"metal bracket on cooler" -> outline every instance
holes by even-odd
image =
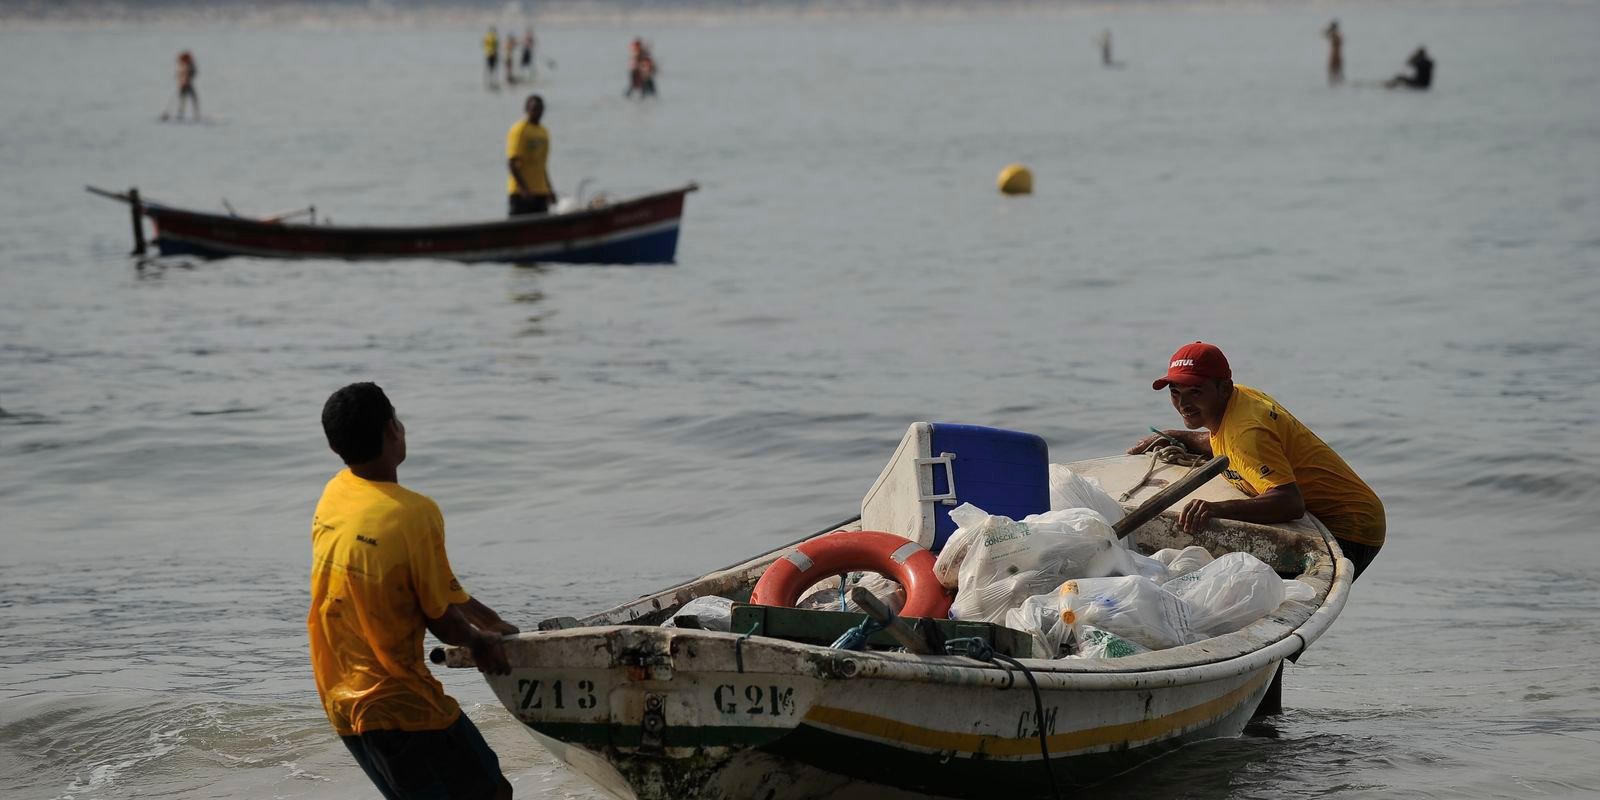
[[[919,499],[923,502],[938,501],[945,505],[953,506],[957,504],[957,495],[953,467],[954,453],[945,452],[936,457],[914,459],[918,469],[925,466],[944,465],[948,491],[942,494],[922,494]],[[929,490],[932,491],[932,473],[930,468]]]

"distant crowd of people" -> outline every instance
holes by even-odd
[[[494,26],[489,27],[483,41],[485,60],[485,83],[491,88],[498,88],[499,65],[503,60],[506,85],[513,85],[523,80],[532,80],[537,65],[534,58],[535,40],[533,27],[529,25],[520,41],[520,59],[518,37],[508,32],[502,37]]]

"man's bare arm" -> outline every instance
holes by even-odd
[[[481,602],[474,597],[460,605],[469,620],[478,627],[493,633],[504,635],[512,635],[520,632],[517,627],[505,621],[491,608]]]
[[[519,159],[515,157],[508,158],[508,169],[518,189],[517,193],[522,195],[531,194],[530,190],[524,182],[519,170]]]
[[[466,610],[467,603],[451,604],[440,617],[427,619],[427,627],[439,640],[449,645],[468,647],[479,670],[489,674],[508,674],[510,670],[508,661],[500,641],[500,635],[480,628],[472,623]]]
[[[1193,500],[1180,512],[1179,527],[1186,532],[1193,533],[1199,531],[1213,518],[1227,519],[1266,524],[1289,521],[1303,516],[1305,512],[1304,500],[1297,484],[1291,483],[1270,489],[1257,497],[1224,501]]]

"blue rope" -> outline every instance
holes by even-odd
[[[853,651],[864,650],[869,639],[875,634],[884,630],[885,626],[865,615],[861,623],[843,633],[831,646],[832,648]]]

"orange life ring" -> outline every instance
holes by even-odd
[[[749,602],[756,604],[792,608],[806,589],[827,578],[852,571],[873,571],[892,578],[906,588],[907,598],[899,616],[946,618],[953,599],[934,575],[935,554],[897,534],[872,531],[855,532],[837,532],[808,541],[770,565],[756,584]]]

